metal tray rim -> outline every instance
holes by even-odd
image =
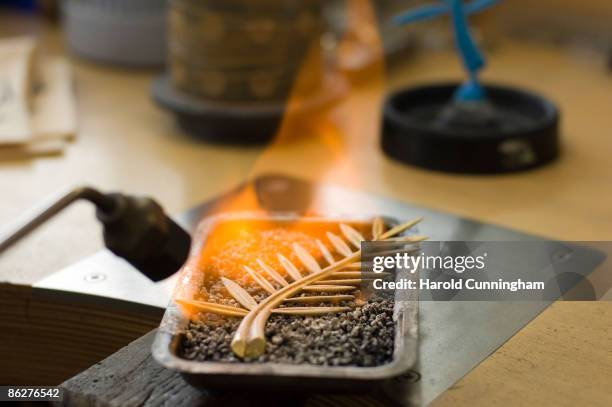
[[[204,362],[186,360],[173,353],[173,348],[181,333],[181,328],[188,323],[172,299],[171,300],[156,335],[152,348],[152,354],[155,360],[166,368],[176,370],[183,374],[194,375],[214,375],[230,377],[235,375],[248,376],[257,376],[264,375],[272,377],[295,378],[316,378],[373,381],[382,381],[405,373],[415,364],[418,335],[418,301],[396,302],[394,313],[396,324],[394,354],[392,361],[384,365],[373,367],[343,366],[320,366],[305,364],[253,363]],[[204,239],[199,239],[217,222],[235,218],[289,220],[300,218],[306,221],[370,221],[373,216],[310,216],[304,217],[292,212],[277,212],[273,213],[246,211],[213,215],[202,220],[197,229],[192,250],[198,250]],[[397,220],[385,217],[390,224],[397,224]]]

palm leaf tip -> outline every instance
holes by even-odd
[[[384,219],[380,217],[376,217],[378,218],[375,218],[372,224],[372,234],[373,240],[379,240],[382,234],[384,233],[385,225]]]
[[[257,263],[261,268],[263,270],[272,278],[278,283],[282,286],[287,286],[289,283],[277,272],[272,268],[265,263],[260,259],[257,259]]]
[[[279,260],[279,261],[285,270],[291,277],[294,281],[298,281],[303,277],[295,265],[288,259],[283,255],[279,253],[277,256]]]
[[[349,256],[352,252],[350,248],[340,237],[335,234],[331,232],[327,232],[327,234],[326,235],[330,242],[333,246],[335,250],[343,256],[345,257]]]
[[[225,277],[221,277],[222,282],[225,287],[232,297],[240,304],[247,309],[251,310],[257,307],[257,301],[243,288],[235,282]]]
[[[330,264],[333,264],[335,261],[331,253],[327,247],[318,239],[316,239],[316,243],[318,247],[326,261]]]
[[[308,316],[318,316],[327,314],[332,313],[339,313],[349,311],[353,308],[344,306],[342,307],[290,307],[276,308],[273,312],[277,314],[287,315]]]
[[[307,270],[311,273],[315,273],[321,270],[320,266],[314,257],[304,249],[300,244],[294,243],[293,245],[293,249],[295,253],[301,262]]]
[[[346,295],[321,295],[311,296],[297,297],[289,298],[284,300],[285,303],[309,303],[334,302],[351,301],[355,299],[355,296],[350,294]]]
[[[269,293],[271,294],[275,292],[276,290],[273,285],[269,283],[266,279],[257,272],[248,266],[243,266],[243,267],[247,273],[251,276],[256,283]]]
[[[346,224],[342,223],[339,226],[342,232],[346,239],[353,244],[357,248],[361,248],[361,242],[366,240],[363,235],[354,228]]]
[[[181,305],[186,306],[192,307],[201,312],[209,312],[226,316],[235,317],[243,317],[247,315],[247,310],[240,308],[202,301],[195,300],[181,299],[176,299],[175,302]]]

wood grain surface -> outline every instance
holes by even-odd
[[[276,393],[254,393],[236,392],[212,393],[196,389],[187,384],[178,373],[164,368],[157,364],[150,354],[150,350],[156,331],[152,331],[89,369],[61,384],[64,391],[64,399],[61,405],[70,406],[122,407],[152,407],[161,406],[184,407],[204,406],[209,407],[283,407],[287,406],[322,407],[387,407],[390,401],[378,393],[361,395],[316,395],[289,393],[280,395]]]
[[[458,176],[425,171],[390,161],[378,151],[379,111],[386,84],[381,74],[358,86],[322,127],[293,126],[293,137],[266,149],[244,149],[199,143],[180,133],[171,116],[154,106],[147,91],[155,73],[100,66],[74,59],[75,84],[79,116],[79,137],[63,156],[25,161],[17,160],[0,162],[0,225],[10,222],[26,208],[62,188],[84,183],[154,196],[171,211],[179,211],[227,190],[256,173],[274,171],[343,185],[552,238],[576,240],[609,240],[612,235],[612,166],[609,155],[612,150],[612,77],[605,71],[603,58],[580,51],[556,49],[552,46],[509,42],[496,44],[490,54],[491,65],[485,78],[533,89],[553,99],[563,111],[563,156],[557,163],[533,172],[492,177]],[[562,303],[549,308],[437,401],[437,406],[506,405],[612,405],[608,378],[612,376],[611,303]],[[90,208],[83,206],[72,209],[0,259],[0,281],[30,283],[101,248],[100,232]],[[441,51],[413,57],[387,77],[387,86],[394,87],[461,77],[460,65],[452,52]],[[29,17],[0,16],[0,36],[31,31],[41,36],[45,53],[64,54],[60,32]]]
[[[152,331],[111,356],[66,382],[61,385],[65,390],[64,405],[150,406],[157,405],[188,406],[198,405],[206,400],[206,395],[191,387],[186,385],[180,376],[175,372],[166,369],[157,364],[150,355],[150,349],[156,331]]]

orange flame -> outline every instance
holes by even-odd
[[[382,102],[384,87],[384,73],[383,50],[378,33],[376,18],[370,0],[348,0],[347,5],[348,28],[335,49],[335,66],[333,71],[325,73],[322,88],[314,95],[311,85],[320,74],[322,61],[320,44],[314,44],[307,54],[303,64],[296,77],[293,88],[288,99],[285,113],[273,140],[255,161],[249,172],[250,176],[270,172],[296,173],[296,167],[305,163],[312,171],[309,175],[311,179],[320,182],[339,175],[357,185],[359,159],[351,150],[355,143],[369,143],[373,141],[355,139],[351,134],[363,134],[362,128],[378,121],[372,119],[371,115],[377,115]],[[194,253],[183,270],[173,298],[194,298],[204,278],[199,262],[206,249],[202,247],[200,253]],[[255,186],[249,183],[237,193],[217,204],[211,212],[230,212],[262,209]],[[286,151],[300,149],[300,157],[296,158],[294,153],[289,160]],[[194,311],[183,305],[183,310],[190,316]],[[377,129],[372,129],[371,138],[375,138]],[[212,240],[205,245],[210,248]]]
[[[359,160],[351,150],[355,143],[371,143],[371,140],[357,140],[349,135],[365,133],[361,129],[379,121],[372,119],[372,115],[378,116],[384,92],[384,67],[382,43],[378,35],[376,18],[370,0],[348,0],[347,5],[348,28],[335,49],[336,64],[330,72],[326,72],[322,88],[313,94],[312,84],[320,74],[322,61],[320,44],[313,44],[306,56],[303,64],[296,77],[292,91],[288,99],[285,114],[272,141],[254,162],[249,172],[249,176],[270,172],[296,173],[302,164],[313,171],[308,174],[311,179],[322,182],[338,173],[357,183]],[[254,187],[246,187],[241,193],[233,197],[231,202],[224,201],[218,209],[225,211],[256,209],[260,207]],[[285,152],[296,149],[300,151],[299,157]],[[373,128],[370,137],[377,138],[377,128]],[[363,63],[357,64],[354,58],[359,58]]]

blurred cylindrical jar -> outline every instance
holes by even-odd
[[[323,50],[320,46],[321,37],[325,29],[323,14],[323,0],[169,0],[169,11],[168,65],[173,85],[182,92],[211,101],[243,103],[281,102],[286,99],[293,86],[299,70],[304,67],[304,59],[310,50],[309,58],[313,58],[313,45],[315,61],[309,60],[307,82],[301,84],[316,90],[321,86],[325,70]]]

